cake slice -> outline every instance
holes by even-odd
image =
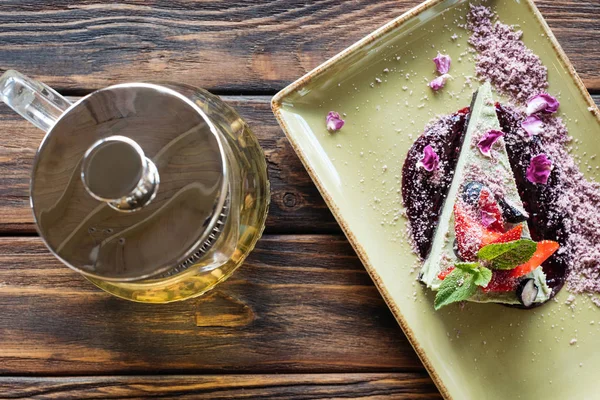
[[[551,291],[547,284],[545,274],[539,265],[557,249],[555,242],[546,241],[538,243],[531,241],[526,220],[528,216],[524,210],[512,172],[496,111],[490,84],[485,82],[474,96],[471,113],[453,178],[440,215],[430,251],[421,269],[420,280],[429,288],[438,292],[436,299],[436,308],[457,301],[491,302],[529,306],[547,301],[550,297]]]

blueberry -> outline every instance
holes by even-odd
[[[530,278],[527,278],[520,281],[517,287],[516,292],[517,297],[519,301],[523,306],[528,307],[532,306],[538,294],[539,290],[538,286],[535,283],[534,279]]]
[[[503,198],[500,198],[497,200],[500,207],[504,220],[510,223],[519,223],[527,220],[528,216],[525,212],[520,210],[515,206],[510,203],[510,202]]]
[[[485,187],[481,182],[473,181],[463,186],[463,201],[468,204],[475,205],[479,204],[478,203],[481,190]]]

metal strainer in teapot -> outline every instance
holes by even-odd
[[[264,155],[255,137],[237,113],[218,98],[201,89],[179,84],[126,83],[102,89],[72,103],[44,84],[30,79],[15,71],[7,71],[0,79],[0,96],[5,103],[39,128],[47,132],[36,154],[31,179],[31,203],[38,230],[48,247],[63,263],[84,275],[99,287],[117,296],[136,301],[160,303],[180,300],[200,295],[228,277],[243,261],[262,233],[268,207],[269,189]]]

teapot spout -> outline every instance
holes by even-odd
[[[66,99],[49,87],[41,82],[33,80],[14,70],[7,70],[0,78],[0,99],[19,114],[37,127],[47,132],[52,128],[60,116],[71,106],[71,102]]]

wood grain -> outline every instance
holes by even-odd
[[[56,89],[78,91],[103,87],[116,82],[153,79],[180,81],[217,91],[238,94],[273,93],[377,28],[418,4],[421,0],[366,0],[344,1],[264,0],[256,1],[236,0],[224,1],[204,0],[148,1],[140,0],[121,3],[85,0],[74,2],[63,0],[28,3],[17,0],[3,1],[0,16],[0,57],[3,61],[2,68],[13,68],[40,79]],[[537,5],[588,87],[595,90],[600,89],[598,38],[600,34],[600,3],[596,0],[536,0]]]
[[[99,290],[77,273],[67,268],[51,255],[38,237],[0,237],[0,375],[85,375],[169,373],[366,372],[422,372],[424,368],[345,238],[337,235],[267,235],[258,244],[246,263],[225,283],[205,297],[184,302],[164,305],[139,304],[117,299]]]
[[[269,105],[270,98],[266,96],[224,96],[223,99],[238,110],[254,130],[265,152],[268,164],[272,195],[266,232],[271,233],[339,233],[340,229],[316,188],[276,122]],[[0,132],[0,234],[32,234],[36,232],[29,204],[29,183],[30,171],[36,150],[43,136],[43,132],[34,127],[7,107],[0,103],[0,124],[3,128]],[[595,102],[600,105],[600,95],[594,95]]]
[[[267,232],[276,233],[328,233],[341,231],[306,171],[279,127],[270,109],[270,98],[266,96],[223,96],[224,100],[235,108],[250,125],[259,139],[267,157],[272,196],[267,225]],[[3,104],[0,104],[0,176],[0,234],[26,233],[30,234],[36,232],[29,204],[29,186],[30,172],[36,150],[45,133],[34,127]]]
[[[164,398],[191,399],[292,399],[300,400],[341,398],[392,399],[430,400],[441,398],[430,378],[422,373],[386,373],[372,374],[289,374],[267,375],[240,375],[142,376],[84,377],[51,377],[47,378],[7,377],[0,377],[0,397],[4,399],[62,399],[66,397],[82,399],[133,399]]]

